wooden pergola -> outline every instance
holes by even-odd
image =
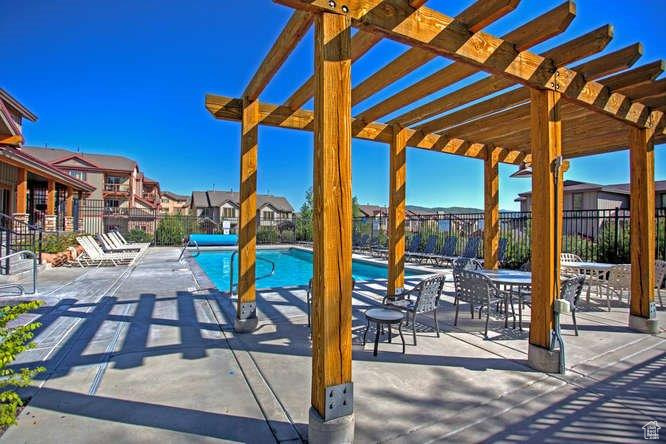
[[[639,43],[582,63],[578,62],[604,50],[613,37],[613,28],[605,25],[538,54],[529,49],[565,31],[575,16],[575,6],[570,0],[498,38],[482,29],[514,10],[520,0],[478,0],[454,18],[424,6],[425,0],[273,0],[296,9],[240,98],[206,95],[206,108],[217,118],[242,123],[238,303],[237,322],[239,330],[255,325],[256,174],[259,124],[314,132],[314,255],[312,351],[312,407],[325,423],[349,418],[352,411],[351,384],[351,219],[351,139],[356,138],[388,143],[390,156],[388,292],[404,285],[406,148],[411,147],[478,159],[484,161],[484,259],[487,267],[498,267],[499,215],[498,163],[531,164],[534,200],[532,211],[532,313],[529,340],[529,362],[541,371],[556,371],[556,351],[550,351],[554,301],[558,296],[562,203],[562,159],[590,155],[629,148],[631,169],[631,241],[632,291],[629,326],[651,333],[657,330],[653,301],[655,284],[654,143],[665,142],[666,79],[656,80],[665,67],[661,60],[631,69],[643,52]],[[315,30],[315,73],[281,105],[259,102],[260,94],[313,23]],[[351,65],[385,37],[411,47],[352,88]],[[351,108],[436,57],[445,57],[453,63],[352,117]],[[488,76],[416,107],[412,104],[481,71]],[[301,108],[314,96],[314,111]],[[403,113],[388,120],[381,120],[405,108]],[[351,26],[358,28],[352,38]]]

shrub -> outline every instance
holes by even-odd
[[[185,232],[183,224],[179,218],[169,217],[164,217],[159,223],[155,235],[155,240],[158,245],[180,245],[185,237]]]
[[[39,323],[32,323],[8,328],[8,323],[17,318],[22,314],[35,309],[42,305],[38,300],[11,306],[0,307],[0,427],[6,427],[16,423],[17,408],[23,405],[23,401],[13,389],[28,386],[35,375],[45,370],[42,366],[33,369],[22,368],[17,372],[12,369],[7,368],[15,359],[18,354],[35,347],[31,340],[35,329],[39,328]]]
[[[129,231],[126,237],[126,240],[131,243],[145,243],[152,242],[153,236],[146,232],[140,229],[133,229]]]
[[[259,227],[256,234],[257,243],[278,243],[278,231],[273,227]]]
[[[44,236],[42,240],[42,246],[41,251],[45,253],[56,254],[67,250],[68,247],[78,245],[76,238],[79,234],[68,233],[70,234],[49,234]]]

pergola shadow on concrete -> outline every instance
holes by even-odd
[[[560,351],[551,349],[555,300],[559,294],[560,248],[562,209],[562,176],[568,164],[564,159],[630,148],[631,170],[631,239],[632,291],[629,326],[649,333],[658,331],[655,313],[654,143],[666,141],[663,113],[666,108],[666,79],[656,80],[665,67],[661,60],[630,69],[643,53],[640,43],[576,64],[603,50],[612,38],[612,26],[603,26],[536,55],[530,48],[564,32],[575,16],[575,5],[568,1],[498,38],[481,30],[515,9],[519,0],[478,0],[454,18],[424,6],[425,0],[274,0],[296,10],[239,99],[208,94],[205,107],[217,118],[242,122],[241,157],[238,307],[236,315],[236,331],[251,331],[257,326],[255,294],[257,141],[259,124],[314,132],[314,194],[313,243],[314,255],[310,439],[348,440],[353,434],[353,396],[351,366],[351,232],[351,139],[356,138],[388,143],[390,152],[388,293],[404,286],[406,147],[411,147],[479,159],[484,162],[485,221],[484,226],[484,259],[487,268],[498,267],[499,217],[498,163],[532,166],[532,192],[537,195],[532,208],[532,316],[529,337],[529,363],[540,371],[557,371]],[[280,106],[259,102],[259,96],[313,22],[315,30],[315,73]],[[351,65],[384,37],[411,47],[352,89]],[[352,117],[351,108],[438,56],[453,60],[449,65]],[[490,75],[420,105],[415,102],[482,71]],[[379,120],[404,108],[405,112],[385,122]],[[314,112],[301,108],[314,96]],[[351,26],[359,28],[352,38]]]

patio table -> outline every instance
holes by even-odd
[[[388,325],[388,341],[390,344],[392,335],[391,328],[392,324],[398,324],[398,329],[402,342],[402,353],[405,354],[405,341],[402,332],[401,327],[405,316],[403,312],[398,310],[386,308],[374,308],[366,311],[365,314],[367,324],[363,339],[363,344],[365,347],[367,334],[371,322],[376,323],[376,330],[373,355],[377,357],[380,331],[383,325]]]
[[[519,320],[519,329],[522,330],[522,314],[523,294],[519,289],[526,288],[531,288],[531,272],[501,269],[497,270],[482,269],[477,271],[488,278],[497,285],[510,289],[505,293],[511,301],[514,292],[514,288],[518,288],[518,294],[519,298],[518,302]],[[507,312],[505,318],[505,328],[508,327],[508,303],[505,299],[505,309]],[[514,329],[515,327],[515,317],[514,319]]]
[[[584,261],[580,262],[572,261],[561,262],[561,268],[585,276],[585,282],[587,285],[586,301],[590,302],[590,294],[592,283],[596,282],[598,294],[600,291],[601,287],[607,279],[608,273],[615,264]]]

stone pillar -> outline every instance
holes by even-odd
[[[73,232],[74,230],[74,217],[72,216],[65,216],[64,219],[64,230],[67,232]]]

